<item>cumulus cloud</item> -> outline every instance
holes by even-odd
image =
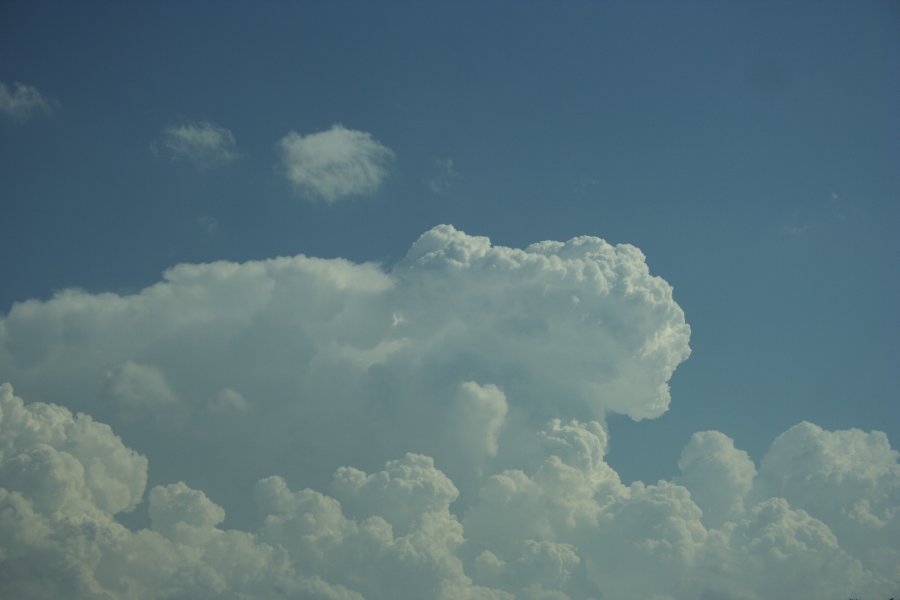
[[[225,165],[233,161],[239,157],[235,138],[231,131],[217,124],[206,121],[199,122],[188,122],[178,125],[169,126],[164,129],[160,138],[153,146],[155,151],[162,151],[166,153],[174,160],[189,161],[202,168],[208,168]]]
[[[881,432],[865,432],[855,429],[830,433],[811,423],[804,422],[793,427],[778,437],[762,460],[757,488],[760,496],[778,496],[828,524],[843,546],[862,556],[867,556],[873,561],[885,561],[882,567],[892,574],[895,581],[900,581],[900,548],[896,542],[900,535],[900,470],[897,451],[891,448],[887,436]]]
[[[14,489],[27,490],[33,503],[45,512],[65,516],[93,509],[112,514],[133,509],[140,500],[146,481],[147,459],[124,446],[108,425],[98,423],[85,414],[74,415],[59,405],[36,403],[27,405],[13,394],[11,386],[7,384],[0,387],[0,471],[0,480]]]
[[[390,149],[379,142],[369,133],[345,128],[339,124],[325,131],[304,135],[291,131],[279,141],[278,147],[287,178],[301,193],[332,203],[346,197],[370,195],[378,191],[388,174],[388,169],[394,155]]]
[[[43,96],[35,86],[17,82],[11,86],[0,81],[0,113],[22,124],[36,114],[43,114],[48,115],[52,113],[58,108],[59,104],[57,100]]]
[[[702,510],[704,525],[718,527],[745,512],[745,501],[752,488],[756,472],[756,467],[746,452],[736,449],[731,439],[718,431],[705,431],[694,434],[682,453],[678,463],[682,475],[675,480],[691,490],[693,499]]]
[[[668,378],[689,353],[689,329],[667,283],[650,273],[639,249],[586,237],[513,250],[442,225],[423,234],[395,267],[295,256],[262,261],[175,266],[159,282],[131,296],[66,290],[49,300],[17,303],[0,322],[0,372],[23,396],[57,403],[23,402],[8,385],[0,389],[0,595],[13,597],[136,598],[544,598],[659,598],[886,597],[897,592],[900,489],[897,455],[883,434],[855,430],[831,432],[803,422],[777,438],[758,466],[722,432],[699,432],[685,445],[673,480],[625,485],[605,458],[609,442],[605,419],[611,411],[639,419],[657,417],[669,407]],[[121,513],[146,510],[148,527],[126,528]]]
[[[896,589],[896,538],[881,537],[885,545],[870,541],[868,552],[855,552],[824,522],[779,496],[763,498],[732,514],[718,527],[706,527],[692,489],[670,482],[624,485],[603,459],[607,436],[601,424],[552,421],[535,436],[544,442],[544,460],[531,471],[509,470],[489,476],[462,519],[452,509],[460,492],[429,456],[409,453],[370,473],[349,466],[336,469],[327,495],[309,488],[295,490],[280,476],[263,477],[253,486],[253,503],[261,518],[248,530],[221,528],[226,511],[203,492],[182,482],[154,487],[148,495],[149,528],[131,530],[117,522],[115,513],[132,509],[143,493],[148,461],[124,446],[108,427],[58,406],[24,402],[5,384],[0,390],[0,593],[24,599],[63,595],[74,598],[252,597],[386,600],[401,597],[454,599],[571,598],[658,598],[885,597]],[[706,446],[717,464],[733,451],[731,441],[719,435],[694,438],[684,453],[699,460]],[[829,472],[868,467],[860,454],[848,460],[831,457]],[[898,478],[895,472],[884,475],[873,492],[878,497],[897,489]],[[825,446],[857,433],[816,431],[817,442]],[[826,477],[815,486],[827,494],[840,493],[840,479]],[[896,528],[897,517],[892,513],[878,528]],[[702,490],[712,484],[695,473],[694,481]],[[769,453],[784,447],[783,435]],[[801,479],[802,470],[786,478]]]
[[[304,484],[324,484],[334,469],[347,464],[372,469],[409,451],[439,457],[443,468],[463,490],[482,473],[530,453],[537,461],[541,451],[530,433],[555,417],[602,420],[609,411],[639,419],[660,416],[669,406],[668,378],[689,353],[689,329],[666,281],[651,275],[639,250],[587,237],[537,244],[523,250],[492,245],[487,238],[467,235],[449,226],[439,226],[421,235],[401,262],[388,271],[376,264],[298,257],[249,262],[175,266],[159,282],[134,295],[95,294],[69,289],[46,301],[17,303],[0,323],[0,371],[28,396],[66,400],[66,405],[111,423],[142,450],[167,438],[167,453],[155,461],[162,480],[202,478],[227,505],[233,475],[215,466],[226,457],[246,465],[247,485],[275,469]],[[361,445],[358,432],[366,430],[370,439]],[[231,428],[223,439],[219,428]]]

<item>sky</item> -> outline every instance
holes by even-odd
[[[552,2],[196,3],[3,2],[0,9],[0,371],[0,500],[0,589],[17,597],[152,598],[649,598],[889,597],[900,593],[900,471],[894,446],[900,438],[900,235],[900,12],[895,2]]]

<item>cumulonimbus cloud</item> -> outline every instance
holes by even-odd
[[[291,131],[279,141],[278,148],[286,177],[302,194],[331,203],[347,197],[370,195],[378,191],[388,174],[388,169],[394,155],[390,149],[379,142],[369,133],[334,125],[328,130],[304,135]]]
[[[0,113],[22,124],[36,114],[51,114],[58,108],[59,104],[57,100],[43,96],[37,88],[31,85],[18,82],[10,86],[0,81]]]
[[[638,248],[586,237],[513,250],[443,225],[424,233],[395,267],[303,257],[176,266],[158,283],[130,296],[67,290],[48,300],[17,303],[0,322],[0,372],[30,404],[4,386],[0,399],[0,594],[18,598],[69,597],[476,598],[656,598],[885,597],[896,592],[900,551],[900,467],[885,435],[854,430],[830,432],[805,422],[780,435],[758,466],[721,432],[700,432],[686,445],[673,481],[625,484],[606,462],[608,412],[653,419],[669,407],[668,378],[688,353],[689,329],[667,283],[651,275]],[[122,526],[121,514],[135,509],[148,514],[148,527]]]
[[[188,161],[202,168],[209,168],[225,165],[237,159],[239,155],[235,138],[232,132],[226,128],[208,121],[190,122],[169,126],[164,129],[159,140],[153,144],[153,150],[166,152],[173,160]]]

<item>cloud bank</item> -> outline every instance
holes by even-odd
[[[304,135],[291,131],[278,143],[282,164],[288,179],[298,191],[312,198],[321,199],[329,204],[347,197],[369,195],[378,191],[388,174],[388,168],[394,156],[391,150],[377,141],[371,134],[334,125],[330,130]]]
[[[780,435],[758,465],[720,432],[700,432],[687,443],[672,481],[624,484],[604,459],[609,442],[604,417],[612,411],[638,419],[658,417],[669,407],[668,378],[689,353],[689,329],[667,283],[650,274],[640,250],[587,237],[512,250],[442,225],[423,234],[394,268],[301,256],[263,261],[176,266],[158,283],[130,296],[66,290],[49,300],[17,303],[0,322],[0,378],[14,382],[25,403],[6,385],[0,391],[0,595],[13,597],[138,598],[653,598],[890,597],[900,583],[900,467],[885,434],[854,430],[830,432],[805,422]],[[146,516],[127,528],[128,510]]]
[[[165,128],[162,133],[160,140],[154,145],[154,149],[165,151],[173,160],[188,161],[201,168],[208,168],[220,166],[230,163],[239,157],[235,138],[231,131],[219,125],[206,121],[200,122],[189,122]]]
[[[0,113],[20,123],[24,123],[36,114],[50,115],[58,108],[59,104],[55,99],[45,97],[34,86],[17,82],[11,87],[0,81]]]

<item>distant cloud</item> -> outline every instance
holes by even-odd
[[[38,91],[36,87],[18,82],[11,87],[4,83],[0,82],[0,112],[18,122],[23,123],[36,114],[42,113],[48,115],[52,113],[58,108],[59,104],[57,100],[45,97]]]
[[[197,225],[207,234],[211,236],[217,232],[219,227],[219,222],[215,217],[208,215],[201,215],[196,220]]]
[[[812,226],[808,224],[803,224],[799,225],[784,225],[782,228],[782,232],[788,235],[801,235],[806,233],[810,230]]]
[[[794,208],[793,214],[789,219],[785,219],[778,227],[779,232],[785,236],[800,239],[825,231],[839,229],[843,227],[849,219],[857,219],[863,217],[864,213],[861,207],[848,201],[835,192],[831,192],[827,198],[817,198],[800,204]]]
[[[208,121],[190,122],[165,128],[159,141],[152,146],[155,151],[163,151],[169,154],[174,160],[186,160],[202,168],[209,168],[230,163],[239,157],[235,138],[231,131],[223,127]]]
[[[602,182],[596,178],[588,176],[582,176],[577,179],[573,189],[575,193],[582,195],[593,195],[597,193]]]
[[[302,193],[332,203],[346,197],[368,195],[375,193],[388,175],[388,167],[394,156],[391,150],[377,141],[371,134],[334,125],[330,130],[304,135],[292,131],[279,141],[278,146],[287,177]]]
[[[433,192],[437,194],[447,194],[455,180],[459,178],[459,174],[455,169],[453,159],[449,157],[444,159],[438,158],[433,161],[433,170],[431,175],[425,181],[426,186]]]

